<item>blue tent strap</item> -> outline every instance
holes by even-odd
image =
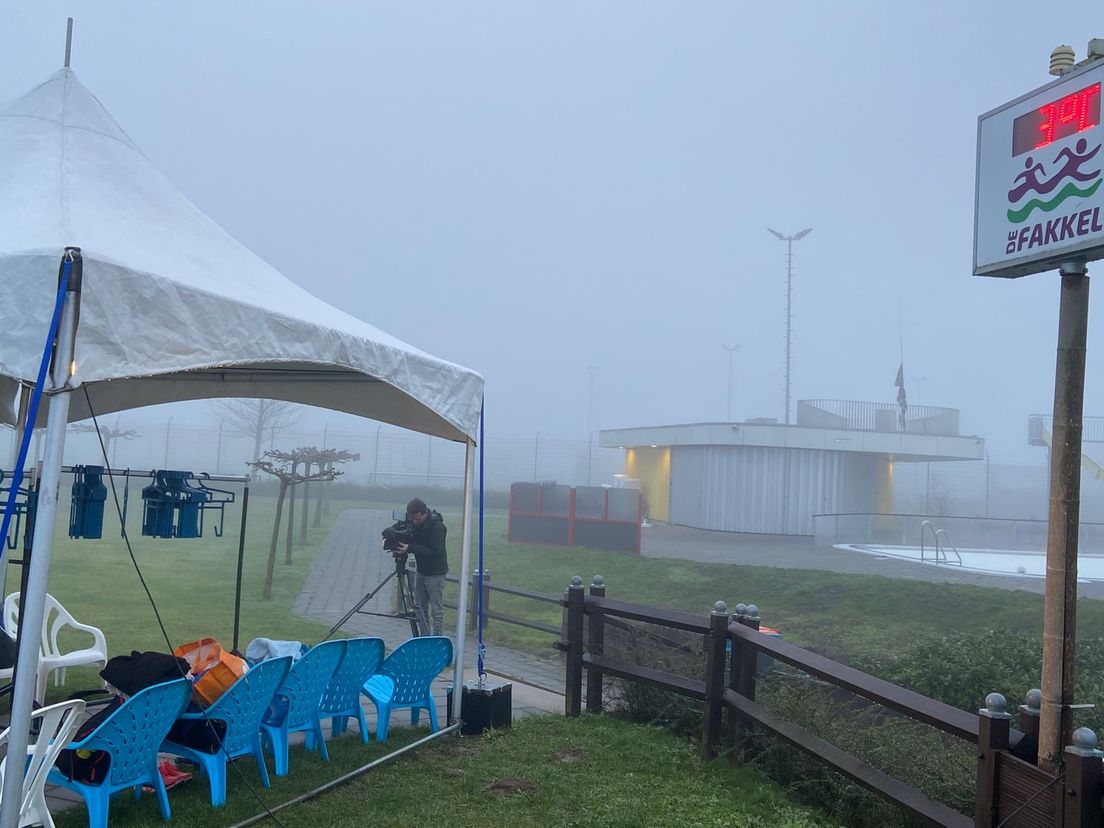
[[[62,310],[74,262],[80,267],[80,248],[66,248],[59,270],[58,287],[54,309],[40,364],[38,375],[29,404],[17,460],[12,473],[12,482],[5,505],[2,525],[0,525],[0,538],[7,538],[16,505],[16,497],[23,480],[23,472],[35,423],[57,335]],[[0,563],[3,562],[4,544],[0,544]]]
[[[479,444],[479,524],[478,547],[478,583],[477,587],[478,621],[477,674],[481,681],[485,678],[484,660],[486,652],[486,648],[483,637],[483,632],[485,608],[483,601],[484,591],[483,587],[484,581],[484,430],[485,400],[481,404]]]

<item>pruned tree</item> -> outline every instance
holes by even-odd
[[[360,460],[360,454],[344,450],[326,448],[322,449],[311,447],[303,450],[307,453],[304,459],[306,472],[309,473],[311,466],[317,466],[320,471],[335,469],[335,465]],[[305,545],[307,536],[307,516],[309,500],[309,484],[304,487],[302,512],[300,528],[300,544]],[[321,509],[325,486],[318,485],[313,522],[313,529],[321,526]]]
[[[110,459],[111,464],[114,465],[114,458],[111,454],[112,443],[116,440],[131,440],[141,436],[136,430],[131,428],[127,429],[120,428],[118,418],[114,426],[101,426],[98,431],[103,442],[103,451]],[[76,433],[95,433],[97,430],[94,424],[82,423],[77,423],[70,426],[70,430]]]
[[[321,471],[311,474],[299,474],[297,470],[302,461],[296,459],[296,452],[285,452],[271,450],[265,453],[264,459],[249,463],[252,468],[276,477],[279,483],[273,530],[267,563],[263,595],[265,599],[272,599],[272,587],[282,514],[288,490],[303,482],[332,480],[339,473],[331,469],[327,472]],[[289,507],[288,540],[286,563],[291,563],[290,550],[290,540],[293,529],[294,509]]]
[[[266,435],[272,436],[295,425],[302,416],[302,408],[296,404],[284,401],[260,399],[228,399],[215,401],[215,408],[224,419],[228,428],[233,432],[253,439],[253,448],[251,465],[262,460],[262,443]]]

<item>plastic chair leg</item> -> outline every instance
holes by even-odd
[[[412,726],[417,726],[419,722],[420,714],[419,708],[415,706],[411,708],[410,714],[411,722]]]
[[[80,790],[85,802],[89,818],[89,828],[107,828],[110,802],[110,795],[105,791],[106,786],[85,786],[81,785]]]
[[[286,729],[281,727],[264,726],[264,733],[273,751],[275,770],[275,775],[279,777],[288,775],[289,760],[288,751],[288,733]]]
[[[152,765],[151,778],[151,782],[158,802],[163,820],[171,820],[171,809],[169,803],[166,789],[158,767],[156,756]]]
[[[225,805],[227,797],[227,760],[223,754],[219,753],[211,756],[209,761],[202,762],[204,770],[208,774],[211,794],[211,805],[216,808]]]
[[[258,771],[264,788],[270,788],[270,780],[264,755],[261,743],[259,732],[253,740],[252,753],[258,767]]]
[[[319,752],[323,760],[329,762],[328,750],[326,744],[320,719],[316,719],[314,725],[314,733],[317,740]]]
[[[331,718],[331,736],[336,737],[344,733],[347,728],[348,718],[347,716],[335,716]]]
[[[357,718],[363,744],[368,744],[370,740],[368,728],[363,709],[358,702],[357,709]]]
[[[386,704],[377,703],[377,719],[376,740],[381,743],[386,741],[387,737],[390,713],[390,705]]]

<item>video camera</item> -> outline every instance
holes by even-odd
[[[382,530],[383,545],[384,551],[390,551],[394,554],[404,554],[398,548],[400,544],[410,544],[413,540],[414,526],[412,522],[404,519],[396,521],[393,525]]]

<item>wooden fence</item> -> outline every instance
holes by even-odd
[[[1038,698],[1031,693],[1020,714],[1026,732],[1014,731],[1004,698],[993,692],[978,715],[966,712],[759,632],[760,618],[756,606],[739,604],[733,617],[720,601],[708,617],[609,599],[600,578],[587,591],[576,576],[564,597],[565,714],[580,715],[584,702],[588,711],[602,710],[602,676],[648,684],[701,701],[705,707],[701,749],[705,758],[714,758],[725,745],[737,759],[743,733],[755,728],[784,740],[928,824],[961,828],[972,825],[990,828],[1082,828],[1102,825],[1101,795],[1104,791],[1101,761],[1094,734],[1086,728],[1074,734],[1074,745],[1066,748],[1063,773],[1055,778],[1009,752],[1023,738],[1037,738]],[[774,715],[755,701],[758,656],[762,653],[818,679],[977,746],[978,750],[975,814],[972,819],[796,725]],[[604,627],[616,618],[702,635],[705,658],[704,676],[697,680],[605,656]]]

